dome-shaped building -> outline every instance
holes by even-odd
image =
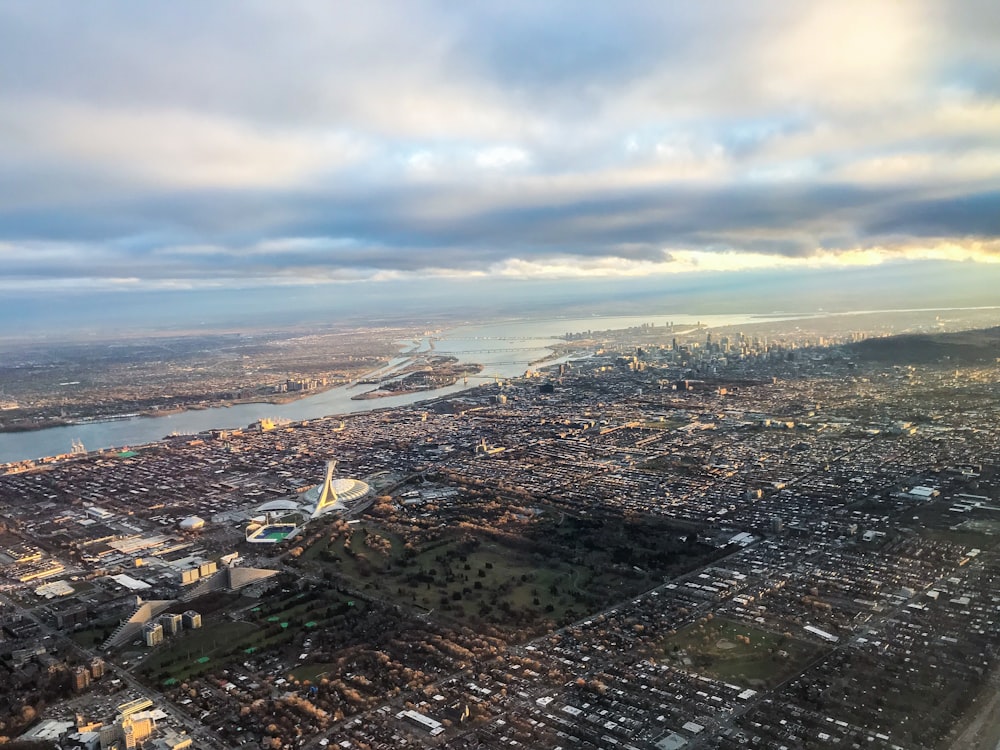
[[[333,478],[336,461],[329,461],[324,482],[311,488],[299,497],[282,498],[271,501],[257,508],[255,513],[262,514],[254,518],[246,530],[246,541],[253,543],[274,543],[296,535],[309,520],[331,513],[347,513],[354,509],[360,501],[372,494],[372,489],[365,481],[349,478]]]
[[[317,517],[333,511],[349,511],[355,503],[371,494],[371,489],[368,484],[360,480],[348,478],[332,478],[336,463],[332,461],[328,464],[326,477],[323,483],[312,488],[305,493],[303,505],[310,517]]]
[[[179,524],[179,528],[183,531],[193,532],[203,529],[205,525],[205,520],[197,516],[191,516],[183,519]]]

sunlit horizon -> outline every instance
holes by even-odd
[[[378,3],[362,7],[308,2],[208,7],[191,3],[148,3],[141,14],[112,5],[49,6],[0,2],[0,170],[0,289],[45,301],[70,289],[98,291],[275,287],[350,282],[346,288],[385,292],[384,283],[485,279],[577,281],[796,268],[817,269],[933,260],[977,264],[994,275],[1000,247],[1000,60],[997,9],[988,3],[728,4],[692,7],[681,3],[511,4]]]

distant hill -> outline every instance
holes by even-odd
[[[934,334],[907,334],[887,337],[866,339],[849,347],[862,360],[899,364],[923,364],[947,362],[957,364],[979,364],[995,362],[1000,356],[1000,326],[986,329]]]

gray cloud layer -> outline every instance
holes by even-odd
[[[869,255],[990,260],[1000,250],[1000,10],[994,2],[763,2],[372,3],[284,2],[21,3],[0,2],[0,285],[36,284],[39,290],[73,285],[205,285],[444,275],[647,274],[719,262],[739,269],[744,258],[872,260]]]

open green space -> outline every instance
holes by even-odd
[[[997,545],[1000,540],[1000,529],[996,532],[985,532],[963,526],[946,529],[921,529],[920,536],[933,541],[948,542],[969,548],[990,549]]]
[[[289,592],[271,598],[265,603],[243,612],[243,620],[219,619],[207,622],[202,628],[169,637],[163,646],[150,652],[141,670],[149,679],[162,684],[167,680],[183,681],[212,669],[218,663],[232,658],[239,659],[262,650],[288,645],[298,633],[329,624],[336,618],[365,611],[366,603],[354,601],[331,589]]]
[[[729,682],[758,689],[773,687],[798,672],[823,652],[822,647],[795,638],[788,634],[781,634],[753,627],[745,623],[721,619],[699,621],[668,637],[662,642],[663,658],[674,665]]]
[[[653,420],[648,420],[641,423],[642,427],[648,429],[673,430],[688,424],[689,420],[677,417],[663,418]]]
[[[957,532],[974,536],[996,537],[1000,536],[1000,521],[987,519],[973,519],[960,524],[955,528]]]
[[[172,637],[168,636],[163,646],[151,652],[143,664],[143,673],[156,677],[161,682],[170,679],[182,681],[202,672],[208,663],[199,660],[220,658],[234,651],[234,644],[251,642],[257,638],[260,630],[254,623],[223,621],[209,624],[197,630],[187,631]]]
[[[677,574],[705,561],[717,552],[700,546],[692,536],[643,518],[634,522],[649,533],[637,534],[630,520],[581,518],[553,512],[532,520],[519,534],[507,534],[466,524],[405,540],[397,533],[370,521],[321,538],[304,551],[300,559],[307,568],[348,579],[353,586],[378,592],[381,596],[465,623],[485,622],[516,627],[566,622],[631,593],[642,591],[662,582],[664,575]]]
[[[353,527],[348,536],[330,543],[323,539],[304,553],[303,558],[349,579],[356,585],[379,590],[382,594],[428,611],[433,610],[461,620],[479,618],[513,623],[544,619],[558,621],[573,613],[581,588],[594,585],[612,586],[613,580],[597,582],[590,572],[570,563],[552,565],[532,554],[508,548],[494,541],[481,541],[459,530],[418,548],[406,547],[399,538],[371,524]]]
[[[86,648],[100,645],[114,629],[115,625],[111,623],[100,624],[87,628],[73,631],[69,633],[69,637],[76,643]]]
[[[302,666],[294,668],[290,673],[294,679],[300,682],[316,682],[332,669],[336,666],[334,664],[322,662],[303,664]]]

